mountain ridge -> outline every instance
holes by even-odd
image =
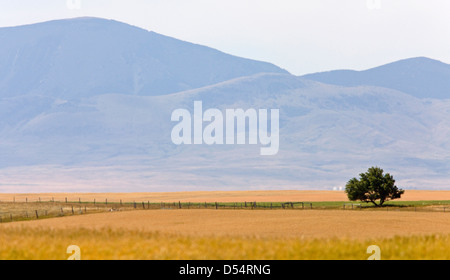
[[[395,174],[401,187],[425,187],[431,182],[442,187],[449,170],[450,102],[438,100],[431,102],[394,90],[378,87],[344,87],[312,82],[296,76],[279,74],[258,74],[251,77],[241,78],[200,89],[160,96],[132,96],[124,94],[104,94],[65,103],[48,97],[23,96],[13,102],[7,99],[0,100],[0,178],[5,188],[11,184],[25,186],[34,184],[57,191],[73,189],[73,185],[113,191],[148,191],[262,189],[328,189],[345,184],[348,179],[372,165],[378,165]],[[171,131],[175,123],[171,121],[171,113],[176,109],[182,108],[193,112],[193,103],[201,99],[205,109],[216,108],[222,111],[235,108],[280,109],[280,152],[273,157],[260,157],[260,145],[176,145],[171,142]],[[8,117],[20,121],[2,124]],[[27,176],[23,176],[23,170],[28,168]]]
[[[443,62],[425,57],[416,57],[401,60],[365,70],[361,71],[349,70],[336,70],[303,75],[303,78],[325,83],[349,87],[366,85],[373,86],[377,86],[394,89],[407,93],[420,98],[432,98],[445,99],[450,98],[450,65]]]
[[[75,98],[97,94],[118,93],[137,95],[161,95],[206,86],[238,77],[266,72],[289,73],[273,64],[233,56],[208,47],[183,41],[116,21],[96,18],[77,18],[68,20],[57,20],[23,26],[0,28],[0,37],[4,43],[0,47],[0,94],[4,96],[44,93],[63,98]]]
[[[410,74],[423,65],[432,72],[413,82],[413,90],[427,88],[437,79],[445,86],[447,79],[447,65],[425,58],[394,62],[363,73],[370,77],[375,73],[375,84],[353,85],[343,78],[343,86],[326,83],[303,76],[294,76],[274,65],[230,56],[213,49],[189,43],[121,23],[87,18],[39,25],[39,32],[29,32],[37,26],[15,29],[13,33],[0,28],[0,38],[10,37],[0,45],[0,189],[5,192],[80,191],[112,191],[119,192],[260,189],[330,189],[344,186],[347,180],[375,165],[381,166],[395,176],[399,186],[406,188],[422,188],[445,187],[450,173],[450,99],[421,97],[405,87],[412,79]],[[227,109],[280,109],[280,147],[278,155],[261,158],[259,145],[175,145],[171,140],[171,132],[175,124],[170,117],[175,109],[185,109],[192,113],[194,101],[202,101],[204,109],[215,108],[223,112]],[[408,79],[392,88],[378,82],[401,76],[403,72]],[[106,21],[108,28],[97,28],[97,20],[102,27]],[[67,29],[53,27],[62,25],[72,26]],[[352,76],[358,71],[348,71]],[[9,92],[8,86],[16,88]]]

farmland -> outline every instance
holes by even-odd
[[[76,194],[0,195],[0,207],[42,207],[59,203],[64,206],[66,197],[74,197],[68,201],[76,204],[76,199],[103,201],[103,197],[107,197],[109,205],[87,215],[77,213],[55,218],[0,223],[0,259],[65,259],[67,246],[74,244],[81,248],[83,259],[367,259],[366,247],[376,244],[382,249],[382,259],[450,259],[450,213],[440,211],[402,211],[394,207],[389,211],[369,209],[356,210],[329,209],[321,207],[310,209],[279,209],[270,211],[265,209],[189,209],[169,208],[145,210],[128,207],[116,212],[105,212],[116,201],[124,200],[142,201],[150,199],[164,201],[219,201],[224,203],[234,201],[315,201],[312,205],[342,205],[345,201],[341,192],[289,192],[183,193],[145,194]],[[449,192],[412,192],[403,199],[408,204],[432,206],[438,204],[448,205]],[[414,197],[431,199],[426,202]],[[20,202],[26,197],[28,203]]]
[[[10,201],[25,202],[28,197],[28,201],[38,201],[39,197],[43,201],[57,200],[62,201],[66,198],[72,201],[78,201],[79,197],[83,201],[92,201],[95,199],[100,202],[106,199],[111,202],[128,201],[176,202],[242,202],[247,201],[270,202],[302,201],[317,202],[324,202],[347,201],[346,194],[342,191],[298,191],[292,190],[290,191],[228,191],[182,192],[138,193],[64,193],[4,194],[0,193],[0,201]],[[399,201],[411,201],[450,200],[450,191],[436,191],[408,190]]]

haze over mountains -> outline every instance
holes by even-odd
[[[433,98],[444,99],[449,98],[450,92],[450,65],[442,62],[423,57],[418,57],[399,61],[363,71],[341,70],[311,74],[303,76],[305,78],[325,83],[349,87],[365,85],[384,87],[394,89],[408,93],[419,98]]]
[[[117,93],[135,95],[161,95],[205,86],[235,78],[265,72],[288,73],[278,67],[271,64],[232,56],[210,48],[185,42],[115,21],[95,18],[80,18],[76,19],[53,21],[31,25],[7,28],[0,28],[0,89],[2,96],[14,96],[33,93],[62,98],[75,98],[110,93]]]
[[[77,191],[124,191],[236,190],[249,189],[328,189],[344,185],[349,179],[377,164],[393,174],[402,188],[445,188],[449,179],[450,163],[450,65],[426,58],[408,59],[365,71],[334,71],[297,77],[272,64],[235,57],[210,48],[181,41],[114,21],[92,18],[82,18],[0,29],[0,191],[16,192]],[[173,145],[170,135],[175,123],[171,122],[172,111],[179,108],[191,109],[196,100],[202,101],[204,109],[280,109],[280,152],[275,156],[260,156],[258,145]]]

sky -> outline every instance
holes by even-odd
[[[363,70],[405,58],[424,56],[450,64],[450,1],[446,0],[229,0],[223,1],[209,0],[16,0],[0,0],[0,27],[21,25],[57,19],[91,16],[116,20],[179,39],[212,47],[227,53],[239,56],[273,63],[296,75],[340,69]]]

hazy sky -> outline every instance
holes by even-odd
[[[425,56],[450,63],[450,1],[446,0],[227,0],[223,1],[209,0],[38,0],[0,0],[0,26],[13,26],[55,19],[89,16],[113,19],[134,25],[166,35],[191,42],[206,45],[234,55],[271,62],[297,75],[335,69],[351,69],[362,70],[400,59],[419,56]]]

